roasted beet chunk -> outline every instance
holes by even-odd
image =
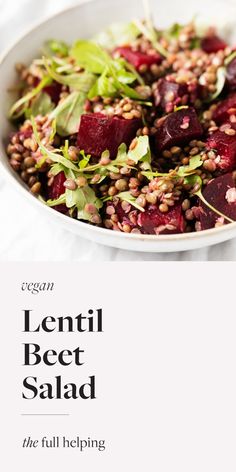
[[[169,114],[165,120],[159,128],[156,134],[156,147],[158,151],[161,151],[172,146],[185,144],[193,139],[200,138],[203,132],[202,128],[195,111],[193,108],[184,108],[180,110]]]
[[[201,46],[204,51],[209,54],[211,53],[215,53],[226,48],[227,46],[226,42],[221,38],[215,35],[211,35],[213,36],[208,36],[202,39]]]
[[[62,91],[62,85],[55,81],[54,80],[51,84],[51,85],[46,86],[43,88],[43,92],[47,93],[50,97],[53,102],[57,105],[60,99],[60,95]],[[40,79],[36,77],[34,79],[34,87],[37,87],[40,82]]]
[[[216,178],[210,181],[203,191],[203,195],[209,204],[215,208],[223,214],[231,219],[236,221],[236,190],[234,181],[231,172],[222,176]],[[203,230],[213,228],[216,224],[219,225],[228,223],[228,221],[210,209],[202,202],[200,202],[201,211],[200,216],[201,229]]]
[[[217,124],[221,124],[228,121],[231,114],[236,114],[236,93],[232,94],[227,98],[219,103],[213,113],[213,119]]]
[[[236,57],[228,64],[227,69],[227,73],[226,77],[227,79],[227,83],[231,91],[232,89],[232,91],[236,90]]]
[[[126,120],[126,119],[115,117],[111,118],[99,113],[82,114],[78,135],[77,143],[80,150],[84,150],[86,154],[90,154],[96,157],[100,157],[104,150],[109,150],[111,158],[115,158],[117,154],[118,148],[121,143],[125,143],[129,145],[135,136],[137,131],[142,124],[141,120],[137,119]]]
[[[216,160],[217,168],[223,172],[228,172],[232,170],[236,167],[236,135],[232,136],[228,135],[223,131],[218,130],[209,137],[207,141],[207,145],[208,149],[212,149],[217,152],[217,156]]]
[[[51,85],[47,86],[43,89],[45,93],[47,93],[50,97],[53,102],[57,105],[60,99],[60,95],[62,91],[62,85],[56,82],[53,82]]]
[[[48,198],[54,200],[58,198],[63,194],[65,193],[65,190],[64,183],[66,179],[64,172],[60,172],[55,176],[52,184],[48,189]],[[67,209],[66,205],[63,204],[52,207],[56,210],[62,213],[67,213]]]
[[[154,93],[155,95],[155,105],[160,106],[163,110],[168,112],[168,106],[171,104],[173,108],[177,105],[181,104],[182,97],[188,93],[188,88],[186,84],[178,84],[174,82],[169,81],[165,79],[160,79],[158,82],[158,86]]]
[[[157,206],[151,205],[144,213],[140,213],[138,217],[138,225],[143,234],[173,234],[180,233],[184,232],[184,219],[181,204],[178,204],[173,207],[169,209],[168,213],[162,213]]]
[[[162,61],[162,57],[159,53],[148,54],[137,51],[132,50],[132,48],[128,47],[120,47],[115,50],[115,53],[117,53],[122,57],[125,59],[137,69],[139,69],[142,65],[146,65],[149,67],[154,64],[160,64]]]

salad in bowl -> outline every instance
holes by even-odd
[[[17,63],[18,83],[14,85],[19,97],[9,110],[9,118],[16,128],[10,134],[6,149],[10,164],[31,192],[51,208],[71,218],[112,231],[145,235],[165,235],[197,232],[230,224],[236,221],[236,50],[217,34],[216,28],[210,27],[201,34],[194,22],[184,25],[174,24],[165,29],[158,29],[148,16],[145,21],[135,20],[123,25],[113,25],[90,40],[78,40],[71,45],[56,39],[50,40],[42,46],[41,53],[29,64]]]

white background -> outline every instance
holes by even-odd
[[[232,273],[235,269],[234,263],[203,264],[162,264],[146,263],[141,265],[116,264],[111,278],[110,273],[115,264],[81,264],[37,265],[3,265],[0,272],[1,284],[1,320],[0,343],[1,373],[0,407],[1,419],[1,462],[7,472],[18,470],[28,472],[54,471],[89,472],[94,470],[105,472],[236,472],[235,444],[236,440],[236,389],[235,366],[236,353],[235,282]],[[69,381],[84,379],[90,375],[97,374],[97,401],[69,400],[21,400],[22,380],[27,375],[37,375],[46,381],[61,373]],[[22,309],[34,309],[33,319],[38,320],[45,316],[76,315],[101,306],[104,311],[104,334],[22,333],[23,325]],[[82,367],[23,367],[22,342],[38,342],[42,349],[83,347],[86,352],[86,364]],[[76,450],[23,450],[21,446],[24,437],[29,436],[37,439],[55,435],[106,438],[108,448],[104,453],[93,451],[81,453]],[[21,293],[20,286],[22,281],[55,281],[55,292],[37,295]],[[69,417],[21,417],[20,413],[70,413]]]
[[[1,223],[0,246],[0,260],[44,261],[51,260],[97,261],[152,260],[236,260],[236,240],[231,241],[211,248],[172,254],[152,254],[136,253],[108,248],[82,239],[60,228],[44,217],[20,195],[3,180],[0,175],[0,219]],[[0,52],[11,43],[33,23],[65,7],[79,2],[75,0],[0,0]],[[231,3],[236,0],[227,0]]]

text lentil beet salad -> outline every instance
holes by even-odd
[[[42,58],[34,60],[29,67],[17,63],[21,96],[10,110],[10,118],[17,126],[17,131],[12,133],[7,150],[11,165],[34,194],[38,194],[48,206],[73,218],[106,228],[127,233],[166,234],[198,231],[223,225],[236,220],[236,51],[222,40],[211,27],[201,38],[193,23],[183,26],[176,24],[164,31],[157,31],[149,20],[112,27],[93,41],[78,40],[70,49],[64,42],[50,41],[45,46]]]

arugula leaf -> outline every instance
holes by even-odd
[[[196,156],[191,157],[189,161],[189,164],[184,166],[179,167],[178,171],[177,172],[178,176],[183,177],[187,174],[187,175],[194,172],[197,168],[201,167],[203,163],[200,155],[196,155]]]
[[[91,72],[97,74],[102,74],[105,68],[110,66],[111,59],[107,53],[97,44],[91,41],[81,40],[75,43],[72,48],[70,54],[76,61],[78,65]]]
[[[199,176],[195,174],[195,170],[200,167],[201,167],[203,163],[200,155],[196,155],[196,156],[191,157],[189,161],[189,165],[181,166],[170,173],[161,173],[157,172],[147,171],[142,172],[142,176],[143,175],[150,180],[151,180],[156,177],[167,177],[171,179],[177,179],[180,177],[185,177],[190,180],[188,182],[191,184],[199,182]]]
[[[77,188],[76,190],[72,190],[66,189],[66,193],[65,191],[66,197],[66,205],[69,209],[75,206],[80,198],[80,190],[82,189]]]
[[[84,150],[80,151],[80,155],[82,158],[79,162],[79,166],[80,170],[83,170],[88,164],[90,160],[91,156],[92,155],[86,155],[84,151],[82,151]]]
[[[200,38],[196,36],[197,37],[192,38],[190,44],[190,48],[191,50],[196,49],[200,49],[201,47],[201,38]]]
[[[77,132],[79,125],[81,116],[84,112],[84,106],[87,96],[87,94],[83,92],[74,91],[62,102],[54,109],[50,115],[51,120],[56,120],[56,125],[57,133],[61,136],[68,136]]]
[[[196,174],[193,175],[185,176],[184,181],[184,183],[191,186],[192,187],[192,191],[190,192],[194,195],[197,195],[198,191],[199,193],[199,188],[201,191],[202,185],[202,180],[200,176]],[[195,186],[197,189],[197,190],[194,188]]]
[[[92,222],[92,214],[88,213],[85,209],[87,204],[93,204],[97,210],[102,209],[103,203],[96,195],[93,189],[88,185],[84,187],[73,190],[66,189],[64,194],[58,198],[54,200],[49,199],[46,203],[49,207],[58,206],[56,205],[65,204],[67,208],[73,212],[76,208],[77,212],[77,219],[82,220],[88,221]],[[72,170],[69,169],[66,173],[68,178],[74,178],[75,176]],[[57,164],[52,167],[54,167],[54,175],[56,175],[55,170],[56,172],[60,169],[55,166],[61,166]]]
[[[29,106],[30,101],[40,93],[44,88],[52,83],[52,80],[50,76],[45,76],[36,87],[19,99],[11,108],[9,112],[9,118],[14,120],[17,119],[22,116],[25,112],[25,111]]]
[[[186,105],[182,105],[180,106],[175,106],[174,108],[174,112],[184,109],[188,109],[190,107]]]
[[[97,96],[106,97],[112,97],[116,96],[117,92],[117,90],[114,84],[114,81],[107,77],[107,70],[105,69],[103,73],[98,79],[94,85],[90,90],[89,95],[88,93],[88,98],[91,99]]]
[[[218,67],[217,74],[216,90],[211,96],[209,101],[214,100],[220,95],[224,88],[226,80],[226,68],[224,67],[220,67],[219,69]]]
[[[39,136],[34,118],[35,117],[31,117],[31,119],[33,130],[33,134],[41,152],[45,159],[44,158],[43,163],[47,157],[51,159],[53,162],[61,164],[66,168],[70,169],[76,172],[78,171],[78,169],[75,164],[74,164],[68,159],[61,155],[56,152],[58,150],[52,151],[46,148],[42,143],[39,137]]]
[[[91,203],[95,206],[98,211],[103,205],[102,201],[96,197],[95,193],[93,189],[87,185],[87,186],[78,189],[79,191],[76,205],[77,211],[77,218],[80,219],[84,220],[91,221],[91,219],[92,215],[85,211],[85,208],[86,204]]]
[[[225,59],[224,63],[226,67],[227,66],[235,59],[236,55],[236,51],[234,51]]]
[[[60,196],[60,197],[56,199],[52,200],[53,199],[50,199],[46,201],[47,206],[51,207],[63,204],[67,203],[66,202],[66,194],[65,193],[61,195]]]
[[[54,176],[55,176],[61,172],[62,170],[65,174],[65,171],[66,167],[59,163],[56,163],[54,164],[50,167],[50,173]]]
[[[122,66],[122,62],[119,60],[114,60],[97,44],[90,41],[77,41],[71,51],[71,55],[76,60],[77,64],[89,71],[100,76],[96,83],[90,91],[88,97],[92,98],[98,94],[104,97],[110,97],[122,95],[127,96],[135,100],[142,100],[142,97],[132,88],[127,84],[136,81],[136,76],[128,71]]]
[[[135,69],[133,69],[132,68],[132,64],[130,69],[129,64],[129,63],[122,58],[118,58],[114,60],[112,60],[111,67],[113,73],[115,72],[116,79],[123,84],[132,84],[136,79],[137,81],[137,73],[135,73]],[[130,72],[126,70],[127,66],[129,68]],[[131,70],[131,68],[132,69],[132,73]]]
[[[164,31],[164,36],[168,39],[178,39],[179,36],[184,26],[178,23],[174,23],[172,26]]]
[[[116,195],[120,200],[125,201],[133,206],[139,210],[139,211],[143,212],[146,210],[136,203],[136,198],[132,196],[130,192],[128,191],[125,192],[122,192]]]
[[[150,148],[149,137],[147,136],[139,136],[141,137],[137,138],[137,143],[134,149],[128,151],[128,159],[131,159],[136,164],[138,164],[138,162],[142,162],[145,163],[145,170],[151,170],[151,152]]]
[[[95,36],[94,41],[98,43],[103,47],[111,50],[118,46],[132,43],[140,34],[139,30],[133,22],[126,24],[120,23],[116,23],[112,24],[109,28]]]
[[[156,177],[165,177],[163,176],[167,177],[172,178],[170,173],[163,173],[148,171],[143,171],[140,173],[148,179],[148,180],[152,180]]]
[[[45,43],[46,50],[50,52],[52,56],[54,54],[61,56],[59,57],[64,57],[68,56],[69,52],[69,48],[67,44],[65,42],[53,39],[51,40],[50,40]]]
[[[123,67],[123,69],[130,71],[134,78],[135,79],[139,82],[140,85],[145,85],[145,81],[132,64],[125,60],[125,59],[121,57],[115,60],[117,64],[119,62]],[[126,80],[127,81],[123,83],[128,83],[126,78]],[[126,73],[126,77],[127,77],[127,71]],[[131,81],[130,83],[132,83]]]
[[[36,117],[37,115],[41,115],[45,116],[46,115],[53,110],[54,106],[54,105],[49,95],[50,94],[44,93],[46,92],[41,92],[36,98],[33,102],[31,108],[27,110],[26,111],[25,113],[27,118],[29,118],[32,116]]]
[[[46,58],[44,58],[44,64],[49,75],[53,79],[60,84],[65,85],[75,90],[81,91],[85,93],[89,93],[88,92],[94,84],[97,78],[91,73],[86,71],[82,72],[75,72],[67,75],[58,73],[56,69],[54,63],[54,67],[50,66],[50,61]]]
[[[120,87],[118,84],[118,89],[124,97],[128,96],[130,98],[134,100],[140,100],[140,101],[144,100],[136,91],[129,86],[125,84],[121,84],[120,82]]]
[[[174,23],[170,28],[166,29],[163,33],[167,40],[172,41],[170,40],[176,39],[174,40],[178,39],[182,31],[185,26],[178,23]],[[190,47],[191,51],[193,49],[200,48],[201,44],[201,40],[197,33],[196,32],[196,36],[191,39],[190,43]]]
[[[136,26],[139,30],[152,44],[153,48],[157,51],[163,56],[167,58],[169,55],[168,51],[162,46],[160,42],[158,42],[158,37],[157,32],[156,32],[154,27],[151,22],[147,22],[150,24],[146,24],[142,23],[138,18],[134,22]]]

